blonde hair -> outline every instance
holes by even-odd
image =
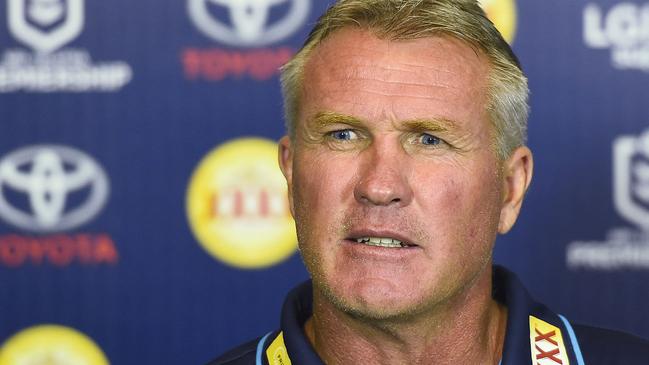
[[[487,109],[495,131],[495,143],[499,157],[505,159],[517,147],[525,144],[527,133],[527,120],[529,109],[527,80],[522,71],[518,60],[508,44],[488,18],[476,0],[339,0],[321,16],[301,49],[281,70],[281,81],[284,100],[286,125],[289,136],[294,138],[302,91],[304,68],[312,51],[333,32],[339,29],[349,27],[357,27],[370,30],[379,38],[397,41],[444,35],[459,39],[486,55],[491,65],[491,71],[489,77],[488,102]]]

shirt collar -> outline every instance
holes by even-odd
[[[508,308],[508,314],[505,340],[501,365],[510,365],[531,363],[530,328],[530,316],[533,316],[561,329],[562,333],[566,333],[566,329],[560,317],[542,304],[534,301],[515,274],[500,266],[494,266],[493,281],[493,297]],[[312,313],[312,286],[311,281],[306,281],[291,291],[287,296],[282,309],[281,324],[281,329],[289,356],[293,364],[308,365],[324,365],[309,342],[303,330],[305,322],[309,319]],[[571,348],[567,351],[572,363],[576,359]]]

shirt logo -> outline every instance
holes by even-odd
[[[559,328],[548,323],[533,316],[529,316],[530,332],[530,339],[532,364],[537,365],[569,365],[569,360],[563,340],[562,334]]]
[[[108,180],[104,171],[96,161],[81,151],[68,147],[52,145],[39,145],[20,149],[11,153],[0,160],[0,217],[8,223],[25,230],[42,233],[69,230],[80,226],[94,218],[104,206],[108,196]],[[79,193],[83,198],[70,199],[73,193]],[[27,201],[27,206],[18,202]]]
[[[66,6],[62,0],[12,0],[8,0],[8,12],[9,30],[14,37],[39,52],[48,53],[55,51],[78,36],[82,32],[83,24],[84,0],[68,0]]]
[[[267,349],[266,353],[269,365],[292,365],[291,361],[288,355],[287,349],[284,342],[283,336],[283,332],[280,332],[278,336],[274,340]]]
[[[308,0],[188,0],[188,11],[192,20],[199,30],[214,40],[233,46],[240,46],[253,47],[262,46],[277,42],[286,38],[292,34],[303,25],[308,16],[310,4]],[[274,22],[270,22],[271,9],[284,4],[289,4],[288,12],[281,18]],[[215,5],[227,9],[228,21],[219,19],[211,15],[208,5]]]

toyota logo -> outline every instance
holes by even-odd
[[[105,172],[95,160],[83,152],[69,147],[52,145],[40,145],[22,148],[7,155],[0,162],[0,217],[9,223],[19,228],[40,233],[69,230],[80,226],[94,218],[104,206],[109,192],[108,182]]]
[[[245,46],[252,47],[270,44],[286,38],[295,32],[307,19],[310,5],[309,0],[188,0],[188,11],[191,18],[200,31],[206,35],[218,41],[234,46]],[[269,25],[269,15],[273,7],[285,3],[291,3],[288,11],[282,18]],[[226,9],[230,18],[228,23],[215,18],[211,15],[208,7],[210,3]]]

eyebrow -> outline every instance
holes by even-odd
[[[454,132],[457,128],[457,123],[449,119],[443,118],[421,118],[403,121],[396,123],[400,126],[397,129],[410,132]],[[310,124],[318,128],[324,128],[333,124],[345,124],[354,127],[361,127],[367,124],[357,117],[334,112],[324,111],[318,113],[310,120]]]
[[[398,129],[406,130],[412,132],[451,132],[455,130],[458,124],[449,119],[445,118],[427,118],[425,119],[418,119],[408,120],[401,123],[401,127]]]
[[[332,112],[324,111],[326,112],[319,112],[311,119],[309,124],[321,129],[333,124],[345,124],[354,127],[360,127],[364,124],[362,120],[358,118],[348,115]]]

